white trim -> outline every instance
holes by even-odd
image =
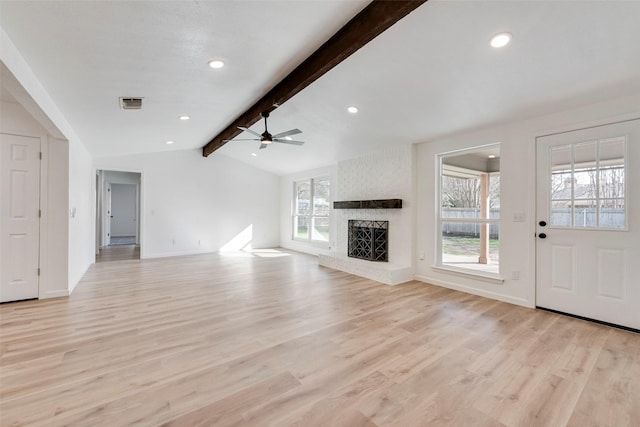
[[[149,254],[141,255],[141,259],[148,259],[159,258],[174,257],[205,254],[212,253],[217,253],[220,251],[202,250],[196,250],[194,251],[170,252],[163,253]]]
[[[67,297],[69,296],[71,292],[67,290],[59,290],[57,291],[50,291],[45,293],[38,298],[43,299],[54,298],[63,297]]]
[[[39,220],[39,257],[38,266],[40,269],[38,298],[43,299],[48,297],[45,291],[49,275],[45,266],[48,266],[48,213],[49,209],[48,200],[48,186],[49,164],[49,151],[50,137],[41,137],[40,150],[42,154],[40,162],[40,177],[39,200],[39,207],[41,214]]]
[[[531,301],[522,298],[507,296],[502,294],[473,287],[466,286],[430,278],[425,276],[418,275],[414,275],[414,280],[450,289],[487,298],[505,302],[529,308],[535,308],[535,304]]]
[[[484,281],[502,285],[504,282],[504,278],[498,274],[463,268],[458,268],[451,266],[444,265],[440,266],[432,266],[432,269],[438,272],[456,275],[468,278],[477,279],[481,279]]]

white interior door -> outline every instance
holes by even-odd
[[[111,237],[135,237],[137,233],[137,184],[121,184],[111,183],[111,214],[112,218],[111,225]]]
[[[536,306],[543,307],[640,330],[640,190],[640,119],[537,138],[537,174]]]
[[[39,265],[39,186],[40,166],[39,162],[40,142],[37,138],[0,134],[1,149],[0,162],[0,214],[1,218],[0,223],[0,302],[37,298],[39,287],[38,273]]]

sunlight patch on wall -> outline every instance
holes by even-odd
[[[220,252],[250,251],[252,249],[251,245],[253,236],[253,225],[251,224],[220,248]]]

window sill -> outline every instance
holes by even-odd
[[[491,273],[459,268],[440,265],[442,266],[431,266],[434,271],[457,275],[458,276],[475,279],[481,279],[485,281],[497,284],[504,284],[504,278],[498,274]]]

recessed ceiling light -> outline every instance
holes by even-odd
[[[488,158],[492,159],[497,157],[495,156],[497,155],[495,155],[491,154],[493,155],[488,155]]]
[[[506,46],[510,41],[512,37],[513,36],[509,33],[504,32],[506,33],[500,33],[493,36],[490,41],[491,46],[495,48],[500,48]]]
[[[225,65],[223,61],[221,60],[212,60],[208,62],[208,64],[211,68],[218,69],[222,68]]]
[[[169,145],[174,144],[174,141],[166,141],[166,144]]]
[[[255,157],[258,155],[255,153],[251,153],[251,156]]]
[[[189,120],[190,118],[190,116],[185,115],[181,115],[180,117],[179,115],[179,119],[183,121]]]
[[[359,111],[357,107],[353,106],[351,106],[347,108],[347,111],[352,114],[354,114],[358,112]]]

